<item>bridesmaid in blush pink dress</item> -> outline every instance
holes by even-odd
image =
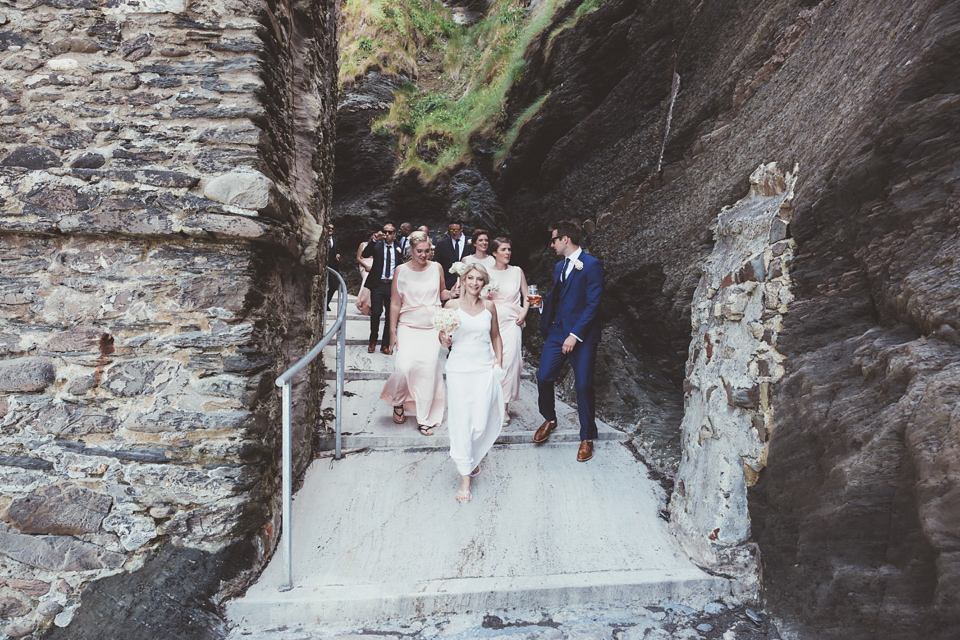
[[[496,305],[500,334],[503,345],[503,368],[506,374],[503,380],[504,401],[508,404],[519,399],[520,391],[520,376],[522,372],[522,355],[521,346],[523,325],[530,306],[526,278],[521,268],[509,264],[512,253],[511,241],[505,237],[498,237],[490,243],[491,256],[497,261],[489,271],[491,283],[495,283],[497,290],[489,292],[489,298]],[[509,415],[505,408],[505,414],[509,421]]]
[[[445,290],[442,266],[428,260],[430,241],[426,235],[418,231],[409,235],[411,261],[397,267],[393,278],[390,316],[391,324],[391,344],[395,359],[395,370],[384,386],[381,397],[393,407],[393,419],[398,424],[405,422],[405,413],[416,414],[419,432],[425,436],[434,435],[433,427],[439,426],[443,418],[446,396],[440,358],[440,345],[437,332],[432,323],[432,316],[441,309],[441,301],[449,299],[449,292]]]

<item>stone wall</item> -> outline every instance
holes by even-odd
[[[319,339],[319,269],[324,260],[320,229],[329,207],[335,94],[335,3],[52,0],[4,7],[0,17],[0,310],[0,617],[9,636],[201,638],[222,636],[216,602],[243,586],[276,544],[279,404],[273,379]],[[318,370],[300,378],[294,389],[298,470],[309,460],[312,418],[321,386]]]
[[[738,577],[741,587],[756,592],[760,572],[756,544],[752,542],[747,493],[766,466],[770,439],[774,436],[775,420],[772,391],[783,375],[782,356],[775,348],[791,298],[789,269],[796,243],[785,235],[792,216],[796,171],[785,174],[773,163],[760,166],[750,177],[751,188],[746,198],[723,210],[717,218],[714,249],[702,268],[703,273],[692,300],[692,335],[684,382],[685,409],[681,427],[683,453],[671,502],[671,529],[698,564]]]

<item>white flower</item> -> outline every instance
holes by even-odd
[[[457,276],[462,276],[468,266],[464,263],[459,261],[454,263],[453,263],[449,269],[449,273],[459,275]]]
[[[584,265],[583,264],[580,260],[575,260],[574,263],[574,268],[578,271],[582,270]]]
[[[458,313],[451,309],[440,309],[431,319],[433,326],[440,331],[446,333],[450,333],[456,330],[460,322]]]
[[[484,286],[482,290],[487,293],[499,291],[500,288],[498,282],[491,282]]]

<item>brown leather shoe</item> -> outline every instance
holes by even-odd
[[[593,456],[593,441],[589,440],[582,440],[577,455],[577,461],[582,462],[590,460]]]
[[[392,352],[393,353],[391,348],[387,346],[382,346],[380,352],[386,355],[392,355]]]
[[[368,350],[367,348],[368,353],[374,353],[376,350],[376,342],[370,342],[368,345]]]
[[[557,422],[546,420],[535,433],[533,437],[533,441],[538,444],[546,442],[550,434],[557,426]]]

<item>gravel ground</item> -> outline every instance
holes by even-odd
[[[762,611],[745,607],[730,608],[720,603],[712,603],[700,611],[680,604],[615,610],[596,607],[569,607],[553,613],[530,611],[499,612],[483,614],[455,614],[427,619],[396,621],[382,621],[361,626],[340,628],[280,627],[265,629],[234,628],[227,640],[423,640],[437,638],[464,640],[492,638],[508,638],[512,640],[592,640],[596,639],[631,640],[780,640],[781,636]]]

